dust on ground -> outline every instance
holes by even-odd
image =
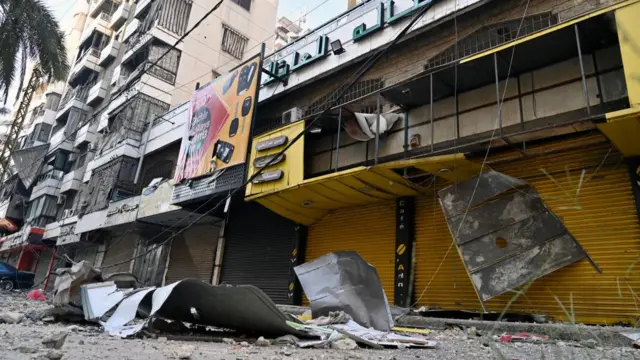
[[[435,359],[442,360],[475,359],[640,359],[640,351],[629,347],[610,347],[593,345],[591,349],[582,344],[563,342],[554,342],[542,344],[518,343],[504,344],[479,337],[471,337],[462,329],[436,330],[429,334],[429,338],[438,342],[437,349],[413,349],[379,350],[364,349],[348,350],[320,349],[301,349],[291,346],[274,345],[266,346],[254,346],[252,338],[242,343],[233,344],[187,341],[171,341],[161,336],[157,339],[120,339],[105,334],[99,326],[55,323],[32,319],[29,315],[52,306],[44,302],[27,300],[23,293],[18,292],[0,293],[0,319],[8,313],[22,318],[15,324],[0,323],[0,359],[46,359],[51,360],[88,359],[159,359],[270,360],[307,359],[324,360],[334,359],[357,360],[372,360]],[[63,332],[67,334],[64,344],[58,349],[46,347],[43,341]]]

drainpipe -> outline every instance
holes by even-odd
[[[220,227],[217,247],[213,274],[212,281],[212,285],[219,285],[221,274],[221,268],[223,259],[223,255],[225,243],[225,239],[224,232],[225,232],[226,220],[222,222]]]
[[[144,142],[142,149],[142,152],[139,161],[134,180],[134,184],[138,184],[139,179],[144,159],[147,146],[149,140],[150,134],[153,124],[153,122],[151,122],[148,129],[147,130]]]

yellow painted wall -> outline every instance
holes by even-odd
[[[640,3],[634,3],[634,4],[615,10],[615,16],[626,81],[629,98],[631,105],[640,105],[640,20]]]
[[[569,311],[578,322],[612,324],[617,322],[632,323],[640,316],[640,297],[633,298],[640,294],[640,263],[634,265],[640,258],[640,228],[627,167],[624,163],[616,163],[621,155],[607,142],[593,143],[589,137],[590,143],[575,141],[576,149],[557,154],[550,154],[493,166],[495,170],[527,180],[536,188],[549,208],[561,217],[569,230],[604,271],[598,274],[587,260],[582,260],[539,279],[512,306],[512,311],[545,314],[566,322],[568,318],[554,296],[569,310],[573,298],[573,311]],[[447,309],[463,309],[480,311],[481,307],[455,246],[444,256],[453,242],[441,209],[434,196],[426,196],[417,201],[416,242],[416,298],[423,292],[418,305],[429,305]],[[487,301],[489,311],[502,311],[515,294],[509,293]],[[582,170],[587,165],[585,180],[578,197],[566,193],[575,194]],[[553,181],[541,172],[542,167],[553,176]],[[606,158],[608,163],[595,170]],[[540,150],[551,149],[556,144]]]
[[[280,180],[259,184],[248,184],[246,191],[247,196],[276,191],[301,183],[304,179],[304,136],[286,151],[285,155],[286,157],[283,162],[265,169],[267,171],[279,169],[284,171],[284,175]],[[299,121],[254,138],[252,145],[248,175],[250,177],[258,170],[253,167],[254,158],[278,153],[300,133],[304,130],[305,126],[304,121]],[[276,148],[258,152],[255,150],[256,144],[266,140],[275,138],[282,135],[287,136],[288,140],[287,144]]]

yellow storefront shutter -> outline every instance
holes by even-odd
[[[573,316],[577,322],[612,324],[617,322],[632,323],[637,319],[640,288],[640,269],[633,265],[640,259],[640,227],[627,166],[622,160],[620,154],[599,136],[557,141],[528,149],[534,156],[492,165],[493,169],[527,181],[536,188],[549,208],[560,216],[568,229],[604,272],[598,273],[586,259],[538,279],[511,307],[510,311],[551,315],[557,319],[567,321]],[[420,295],[431,280],[418,305],[429,305],[447,309],[480,310],[480,305],[460,259],[456,247],[452,247],[446,259],[442,260],[453,241],[439,205],[433,197],[425,197],[418,200],[416,218],[416,297]],[[515,294],[508,293],[487,302],[490,311],[502,311]],[[489,159],[509,158],[509,154],[500,154]]]
[[[385,203],[368,206],[341,209],[330,213],[315,223],[309,228],[308,235],[306,257],[307,262],[329,253],[342,250],[350,250],[358,252],[365,260],[376,268],[389,302],[393,304],[394,288],[394,262],[395,232],[395,202],[385,202]]]

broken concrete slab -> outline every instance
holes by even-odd
[[[13,324],[17,324],[21,322],[23,320],[24,316],[23,314],[15,312],[8,312],[0,314],[0,323]]]
[[[557,216],[547,208],[537,192],[523,181],[492,170],[478,175],[467,181],[439,191],[440,203],[450,230],[477,294],[484,309],[486,301],[530,282],[588,256]]]
[[[68,335],[66,332],[58,332],[42,340],[42,344],[47,348],[58,349],[62,348]]]

